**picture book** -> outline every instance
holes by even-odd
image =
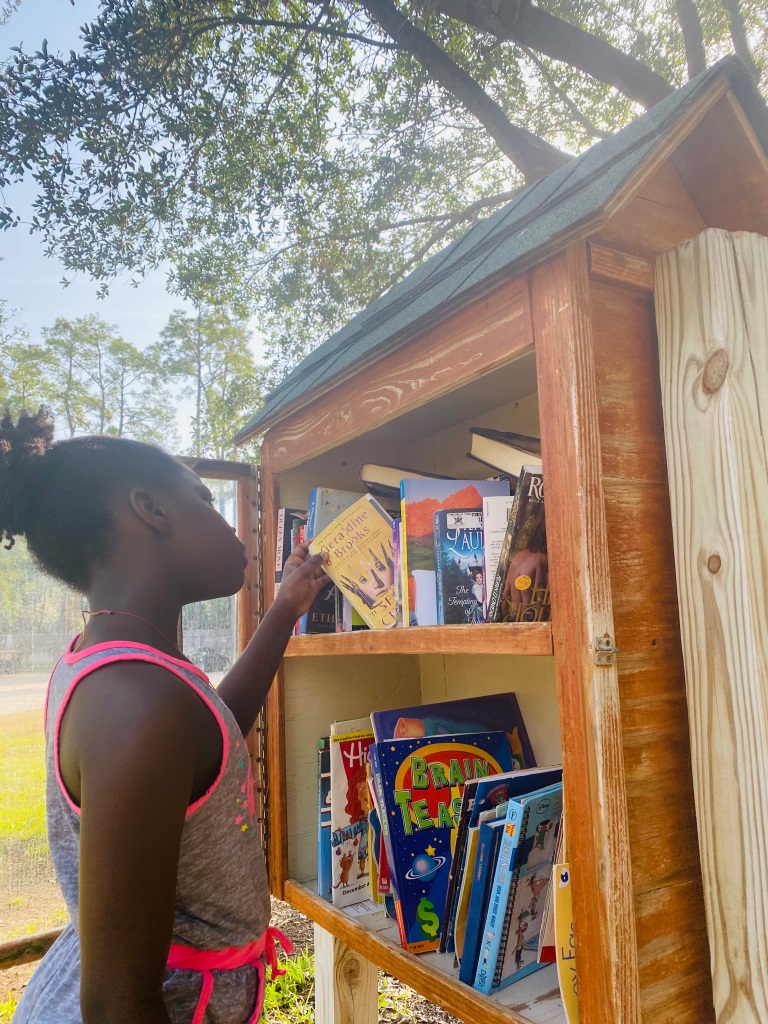
[[[562,808],[562,782],[509,800],[504,829],[486,914],[474,983],[474,987],[485,994],[521,978],[543,966],[537,960],[538,942],[545,891],[550,882],[557,826]]]
[[[370,806],[366,769],[373,736],[367,719],[332,723],[330,737],[332,885],[332,902],[341,908],[366,900],[370,894],[368,876],[368,814]]]
[[[300,524],[306,522],[307,512],[301,510],[289,508],[279,508],[277,514],[277,526],[274,579],[275,583],[274,592],[276,597],[282,577],[283,566],[295,545],[292,540],[294,523]]]
[[[318,742],[318,895],[330,902],[332,897],[332,872],[331,813],[330,756],[330,737],[322,737]]]
[[[365,463],[360,466],[359,475],[361,481],[369,492],[377,496],[399,500],[400,494],[400,484],[403,479],[452,479],[442,475],[372,463]]]
[[[315,536],[308,547],[311,555],[323,551],[329,556],[324,569],[371,629],[385,629],[395,625],[394,563],[393,552],[392,519],[370,495],[366,495],[355,502]]]
[[[353,492],[327,487],[315,487],[310,490],[309,497],[305,539],[310,541],[342,512],[361,496],[362,492]],[[308,612],[299,619],[299,634],[336,632],[336,600],[334,584],[331,582],[318,594]]]
[[[369,883],[369,898],[378,904],[383,904],[383,899],[379,884],[379,871],[381,832],[377,801],[376,803],[370,760],[366,765],[366,781],[369,802],[368,821],[368,861]]]
[[[509,481],[411,479],[403,479],[401,486],[401,517],[403,525],[403,541],[402,556],[405,581],[403,596],[404,620],[407,625],[436,625],[437,621],[434,545],[434,513],[441,509],[469,509],[482,511],[482,497],[509,494]]]
[[[473,984],[481,941],[483,925],[505,822],[499,818],[497,814],[506,812],[506,806],[502,804],[497,813],[485,812],[487,818],[480,823],[477,847],[477,853],[471,875],[471,883],[464,940],[460,955],[460,980],[469,985]]]
[[[460,870],[456,911],[453,923],[453,945],[457,958],[462,959],[472,882],[478,850],[478,845],[481,823],[497,818],[497,808],[490,808],[480,814],[477,827],[470,829],[467,838],[463,864]]]
[[[539,939],[538,959],[540,963],[556,963],[554,908],[553,903],[553,893],[555,885],[551,884],[547,890],[542,919],[542,924]],[[563,846],[564,836],[565,815],[563,811],[556,841],[554,858],[556,865],[564,859],[564,850]],[[556,880],[556,873],[553,873],[553,884]]]
[[[535,767],[536,762],[516,696],[511,692],[495,694],[372,712],[371,722],[377,743],[390,739],[415,738],[489,730],[502,730],[507,733],[514,769]]]
[[[544,502],[544,478],[540,467],[524,466],[518,482],[488,606],[488,621],[547,621],[550,616],[550,607]]]
[[[554,912],[556,957],[558,977],[566,1024],[579,1024],[579,1012],[576,969],[576,950],[572,907],[571,886],[571,873],[568,863],[559,863],[554,866],[552,899]]]
[[[471,450],[468,456],[517,478],[524,464],[533,465],[541,458],[541,444],[540,439],[516,433],[472,426],[470,430],[471,438]]]
[[[489,598],[492,591],[495,577],[498,566],[513,500],[511,495],[487,497],[483,499],[483,535],[484,557],[484,606],[483,610],[484,620],[487,620]]]
[[[437,949],[452,852],[452,836],[465,782],[470,778],[493,775],[511,770],[512,762],[506,732],[484,731],[453,735],[388,740],[375,745],[372,761],[377,793],[386,819],[385,841],[390,871],[395,887],[399,929],[403,947],[417,953]]]
[[[442,509],[434,514],[434,542],[436,577],[437,622],[441,625],[478,623],[483,621],[484,586],[483,525],[482,511],[465,509]]]

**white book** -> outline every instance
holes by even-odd
[[[511,495],[483,497],[484,564],[485,583],[483,615],[487,620],[488,601],[494,585],[494,580],[498,566],[513,499]]]

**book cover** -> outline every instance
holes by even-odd
[[[526,464],[531,465],[541,460],[541,439],[508,431],[502,431],[489,428],[473,427],[470,429],[471,441],[471,450],[469,456],[492,467],[515,477],[519,477],[522,466]]]
[[[442,509],[434,514],[434,539],[436,578],[437,622],[441,625],[478,623],[483,622],[484,584],[483,511],[464,509]]]
[[[460,981],[472,986],[476,969],[486,911],[505,822],[492,812],[485,812],[487,817],[480,823],[478,831],[477,853],[472,874],[464,942],[460,957]],[[498,813],[506,813],[506,805],[501,805]]]
[[[485,587],[483,615],[486,620],[488,615],[488,604],[498,566],[513,500],[511,495],[487,497],[483,499],[483,535],[484,557],[484,583]]]
[[[393,518],[393,549],[394,571],[395,609],[396,623],[397,626],[403,626],[402,586],[401,541],[401,518],[398,516]]]
[[[561,996],[567,1024],[579,1024],[579,1011],[576,969],[576,950],[572,907],[571,886],[571,875],[568,863],[559,863],[554,866],[552,899],[554,911],[556,959]]]
[[[551,611],[549,590],[544,498],[544,478],[540,467],[524,466],[515,493],[488,608],[488,620],[510,622],[535,621],[548,621]]]
[[[392,520],[379,504],[369,495],[365,495],[349,507],[314,537],[309,546],[310,554],[325,552],[329,558],[324,568],[333,582],[337,585],[370,628],[377,629],[390,628],[396,624],[395,607]]]
[[[332,723],[330,736],[332,885],[332,902],[339,907],[345,907],[369,898],[368,863],[368,815],[370,804],[368,793],[366,766],[369,760],[368,750],[374,738],[366,719]]]
[[[437,619],[434,547],[434,513],[441,509],[469,509],[482,511],[482,497],[509,494],[509,481],[445,480],[430,480],[404,479],[401,486],[401,517],[403,525],[403,538],[402,555],[405,584],[403,591],[404,620],[407,625],[437,625]]]
[[[330,902],[332,898],[332,881],[331,808],[330,761],[330,737],[323,737],[318,740],[318,895]]]
[[[462,958],[466,930],[472,882],[478,851],[478,844],[481,825],[483,821],[495,819],[497,815],[497,809],[493,808],[485,811],[480,814],[477,827],[470,829],[467,838],[463,865],[460,869],[455,918],[453,924],[453,938],[454,950],[458,959]],[[456,855],[454,847],[454,859]]]
[[[541,924],[539,903],[543,903],[544,890],[550,882],[556,830],[562,808],[562,782],[509,800],[501,844],[482,934],[481,948],[474,983],[475,988],[486,994],[499,987],[503,987],[543,966],[537,961],[538,937]]]
[[[387,820],[385,839],[390,871],[394,881],[400,936],[404,948],[418,953],[437,949],[452,852],[452,836],[465,782],[468,778],[493,775],[511,770],[512,761],[506,734],[498,731],[480,732],[429,738],[389,740],[376,745],[373,766],[377,792]]]
[[[540,963],[556,963],[554,908],[553,903],[553,895],[556,879],[556,874],[553,870],[553,882],[547,889],[542,917],[542,923],[539,938],[538,959]],[[556,865],[563,860],[563,844],[565,817],[563,811],[556,841],[554,859]]]
[[[534,768],[536,762],[516,696],[511,692],[495,694],[373,712],[370,717],[376,743],[391,739],[415,738],[491,730],[504,730],[508,735],[513,769]]]
[[[354,492],[319,486],[310,490],[305,538],[310,541],[342,512],[363,495],[361,492]],[[336,631],[336,602],[335,587],[332,581],[319,592],[309,610],[299,621],[299,634],[331,633]]]
[[[370,759],[366,766],[366,783],[368,791],[369,806],[368,817],[368,861],[369,883],[369,898],[378,904],[383,904],[383,897],[380,886],[379,875],[381,832],[379,814],[372,774]]]
[[[290,508],[279,508],[277,515],[276,544],[275,554],[274,595],[277,595],[282,577],[283,566],[294,547],[293,538],[294,524],[300,525],[306,522],[308,512]]]

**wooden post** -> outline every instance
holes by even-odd
[[[662,393],[696,804],[715,1006],[719,1024],[757,1024],[768,1020],[768,676],[768,238],[711,229],[658,259],[656,300]]]
[[[315,923],[314,929],[315,977],[315,1024],[376,1024],[378,1019],[377,972],[375,965]]]

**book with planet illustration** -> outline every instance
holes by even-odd
[[[495,730],[430,737],[411,737],[385,740],[370,747],[371,764],[381,816],[381,825],[389,867],[396,893],[396,911],[401,943],[405,949],[416,954],[438,949],[452,853],[452,838],[465,781],[475,777],[485,777],[510,771],[514,765],[506,732]]]

